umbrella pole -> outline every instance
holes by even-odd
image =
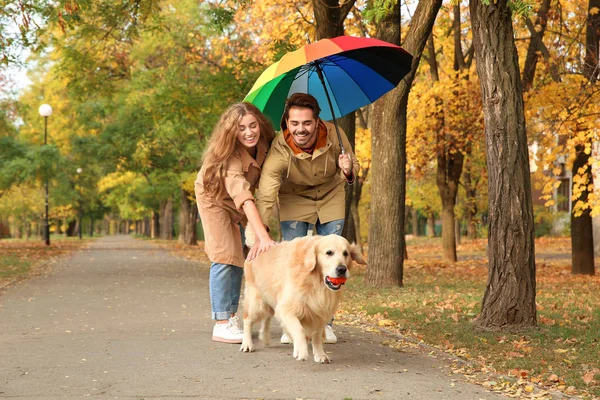
[[[342,142],[341,137],[338,126],[331,100],[325,83],[323,73],[321,69],[320,64],[316,63],[315,65],[318,76],[323,86],[327,99],[333,119],[334,124],[336,131],[342,154],[345,154],[345,149]]]

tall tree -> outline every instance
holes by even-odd
[[[470,77],[477,75],[470,73],[473,51],[472,44],[467,52],[463,52],[463,44],[467,36],[461,28],[463,24],[460,6],[454,5],[451,13],[441,14],[428,41],[427,51],[424,56],[426,59],[431,78],[428,82],[422,73],[413,86],[413,93],[420,93],[409,104],[410,110],[408,155],[411,167],[416,173],[419,169],[428,168],[430,164],[436,163],[436,183],[442,206],[442,243],[444,260],[451,263],[457,260],[456,246],[459,236],[454,226],[458,227],[456,213],[457,199],[465,157],[472,155],[473,145],[483,133],[483,123],[480,103],[480,95]],[[424,146],[431,151],[423,152]]]
[[[487,4],[482,0],[470,0],[470,7],[477,68],[483,97],[486,144],[488,159],[489,213],[489,228],[488,247],[489,267],[488,280],[482,304],[482,310],[476,324],[483,329],[497,329],[536,326],[536,311],[535,298],[536,292],[533,211],[532,207],[529,160],[522,91],[517,53],[514,40],[511,11],[508,6],[508,0],[500,0]]]
[[[406,176],[406,139],[408,95],[428,37],[431,33],[434,22],[441,5],[441,0],[424,0],[419,2],[409,28],[403,48],[413,55],[413,59],[411,71],[398,86],[375,103],[372,115],[372,191],[377,195],[372,197],[369,237],[369,266],[365,278],[366,283],[372,287],[403,286],[404,239]],[[400,37],[400,8],[397,2],[391,11],[377,25],[377,38],[399,45]]]
[[[573,207],[571,215],[572,272],[574,274],[595,275],[594,256],[593,231],[591,211],[591,207]],[[599,54],[600,46],[600,0],[589,0],[588,7],[586,33],[586,47],[583,70],[584,75],[591,85],[596,85],[600,72],[600,58]],[[581,193],[576,201],[586,205],[593,189],[593,174],[590,162],[592,139],[589,135],[580,135],[585,138],[581,142],[577,133],[584,130],[583,126],[582,129],[576,129],[575,140],[579,141],[575,146],[575,160],[573,164],[573,172],[574,178],[572,184],[573,193]]]

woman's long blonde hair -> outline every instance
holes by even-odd
[[[211,135],[208,146],[203,155],[203,165],[204,169],[203,184],[205,192],[210,196],[214,198],[220,198],[224,191],[224,178],[227,166],[227,161],[234,152],[237,145],[242,146],[237,139],[237,135],[239,131],[239,124],[242,118],[248,114],[254,115],[258,122],[260,130],[260,137],[259,141],[266,141],[267,145],[270,145],[274,137],[274,130],[271,123],[260,111],[257,107],[250,103],[244,102],[232,104],[221,116]]]

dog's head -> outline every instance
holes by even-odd
[[[319,273],[325,285],[331,290],[336,291],[340,289],[350,275],[349,271],[354,261],[360,264],[366,264],[359,249],[355,244],[350,244],[344,237],[333,234],[331,235],[316,237],[313,242],[314,248],[314,252],[307,252],[306,257],[306,263],[313,266],[314,270]]]

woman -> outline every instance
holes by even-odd
[[[260,254],[275,245],[262,222],[255,205],[253,194],[259,179],[262,165],[274,136],[274,131],[271,124],[255,106],[249,103],[236,103],[227,109],[221,116],[212,134],[203,158],[203,164],[195,182],[196,199],[205,235],[205,250],[211,262],[209,287],[210,293],[212,317],[216,322],[213,331],[213,341],[232,343],[242,343],[243,333],[238,324],[238,319],[235,315],[238,308],[244,264],[243,241],[243,228],[248,222],[257,236],[257,250]]]

